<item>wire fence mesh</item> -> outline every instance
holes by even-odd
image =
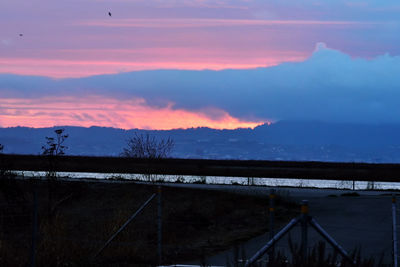
[[[132,183],[120,184],[57,182],[29,180],[30,181],[9,182],[4,188],[14,188],[15,194],[0,193],[0,262],[2,266],[24,266],[31,265],[32,243],[36,241],[36,265],[92,264],[105,265],[134,263],[145,264],[158,264],[157,202],[153,200],[133,222],[97,257],[93,261],[93,256],[109,238],[156,190],[154,186],[138,185]],[[269,207],[267,188],[263,197],[251,197],[251,192],[247,195],[216,191],[208,191],[204,194],[198,194],[192,189],[163,187],[162,210],[162,263],[190,263],[220,265],[225,265],[242,263],[268,241]],[[310,215],[314,216],[327,232],[349,252],[360,251],[362,257],[374,259],[376,265],[382,257],[384,264],[391,265],[392,259],[390,196],[381,195],[372,197],[352,197],[334,196],[310,199]],[[286,195],[277,201],[275,213],[275,232],[299,213],[297,200]],[[295,247],[300,245],[300,229],[297,225],[289,234],[275,245],[274,250],[290,259]],[[310,228],[308,247],[310,253],[317,247],[322,238]],[[33,241],[34,230],[34,192],[38,192],[37,219],[37,240]],[[324,253],[334,255],[335,251],[327,245]],[[268,255],[260,261],[266,263]]]

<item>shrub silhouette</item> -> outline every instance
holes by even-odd
[[[169,157],[172,150],[174,146],[174,142],[171,138],[163,139],[158,140],[155,136],[151,136],[151,135],[147,133],[145,134],[141,134],[135,133],[133,137],[129,138],[127,141],[127,147],[124,148],[121,156],[125,157],[142,158],[150,158],[154,159],[159,158],[165,158]]]

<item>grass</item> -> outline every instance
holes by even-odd
[[[371,258],[361,258],[361,249],[354,249],[349,255],[352,261],[352,262],[340,256],[337,251],[329,253],[326,248],[327,244],[323,241],[316,243],[313,247],[309,248],[308,252],[305,258],[303,257],[300,246],[296,244],[289,238],[290,257],[289,258],[286,254],[279,251],[274,252],[271,258],[267,260],[261,260],[256,262],[251,265],[253,267],[363,267],[386,266],[382,263],[384,255],[382,252],[380,259],[376,261]],[[227,261],[226,266],[243,267],[245,264],[245,260],[239,260],[242,259],[247,259],[245,250],[236,249],[234,252],[234,261]]]
[[[50,181],[35,179],[27,180],[1,179],[1,188],[8,188],[0,192],[0,266],[25,266],[29,264],[31,243],[33,191],[38,192],[38,219],[37,266],[145,266],[157,264],[157,199],[154,199],[94,261],[90,260],[105,242],[156,190],[155,186],[125,181],[117,183],[66,181]],[[173,263],[202,258],[216,253],[267,231],[268,219],[268,196],[262,197],[247,196],[211,190],[163,187],[162,195],[163,249],[163,263]],[[276,201],[276,220],[278,225],[283,225],[297,214],[297,206],[278,197]]]

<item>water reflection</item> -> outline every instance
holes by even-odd
[[[91,179],[130,180],[168,182],[189,183],[214,184],[235,185],[233,184],[244,185],[273,186],[295,187],[312,188],[324,188],[347,189],[364,190],[368,189],[387,190],[400,190],[400,183],[388,182],[376,182],[354,181],[332,180],[291,179],[287,178],[262,178],[240,177],[203,176],[173,175],[154,175],[136,174],[104,173],[63,172],[57,172],[58,177],[63,178],[84,179],[82,178]],[[44,177],[47,173],[38,171],[14,171],[18,175],[26,178],[37,177],[37,178]]]

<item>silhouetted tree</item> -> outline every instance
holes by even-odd
[[[42,146],[42,154],[44,155],[53,156],[64,155],[65,151],[68,147],[64,145],[63,144],[68,137],[68,134],[64,134],[65,129],[56,129],[54,132],[56,133],[56,137],[45,137],[46,139],[46,145]]]
[[[174,146],[174,142],[171,138],[163,139],[158,140],[155,136],[151,136],[147,133],[145,134],[141,134],[135,133],[134,136],[128,139],[126,149],[125,147],[120,155],[124,157],[143,158],[165,158],[169,157],[172,150]]]
[[[52,222],[52,219],[56,211],[58,205],[53,195],[55,195],[55,185],[57,178],[56,166],[57,162],[57,156],[65,155],[65,151],[68,147],[64,145],[65,140],[68,138],[68,134],[64,133],[65,129],[57,129],[54,131],[56,135],[55,137],[46,137],[46,144],[42,148],[42,154],[48,157],[48,169],[46,173],[46,177],[48,182],[48,213],[49,221]]]
[[[123,149],[121,156],[126,157],[139,158],[143,158],[156,159],[165,158],[169,157],[172,150],[174,146],[174,142],[171,138],[163,139],[164,138],[158,139],[154,136],[152,136],[148,133],[142,134],[135,133],[133,137],[129,138],[127,141],[127,147]],[[143,173],[144,178],[148,181],[155,181],[159,180],[157,175],[151,173],[151,167],[149,164],[149,170],[145,173]]]

